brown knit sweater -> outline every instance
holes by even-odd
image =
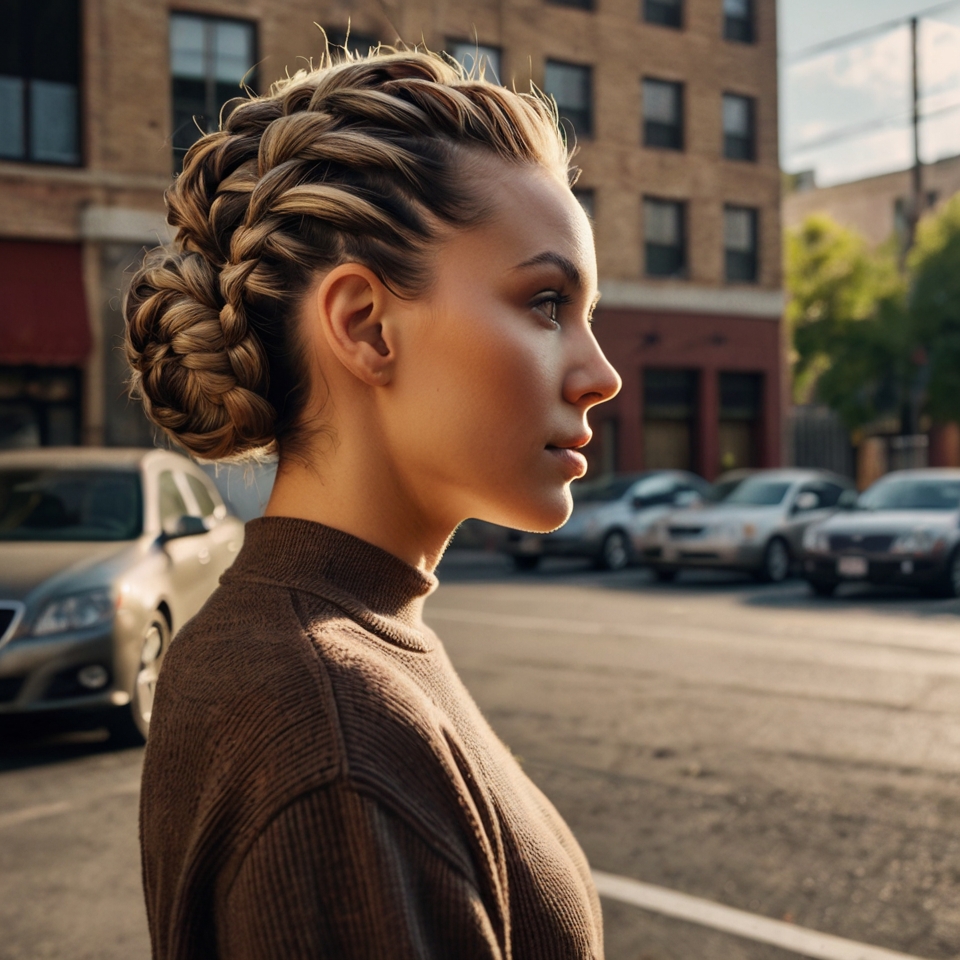
[[[583,854],[563,821],[488,726],[453,669],[439,641],[414,615],[415,601],[431,591],[437,581],[364,541],[309,521],[269,517],[248,523],[244,548],[205,607],[178,635],[167,654],[157,691],[143,773],[141,836],[145,894],[154,957],[158,960],[286,960],[340,958],[347,960],[473,960],[572,960],[603,957],[600,907]]]

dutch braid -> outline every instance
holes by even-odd
[[[309,391],[294,319],[301,297],[317,271],[350,259],[364,264],[393,289],[414,295],[428,280],[425,254],[439,223],[463,226],[478,222],[484,211],[461,177],[463,148],[480,148],[508,160],[566,168],[568,158],[552,105],[534,94],[520,94],[464,74],[437,56],[411,51],[356,57],[281,81],[268,96],[238,102],[219,131],[203,137],[187,152],[183,171],[167,194],[168,222],[178,230],[173,246],[152,250],[135,276],[124,304],[127,358],[133,371],[132,384],[149,417],[180,445],[203,459],[233,458],[289,444]]]

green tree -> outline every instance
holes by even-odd
[[[926,409],[934,419],[942,422],[960,420],[960,193],[951,199],[938,213],[926,217],[919,226],[915,245],[908,259],[908,266],[913,280],[909,305],[912,323],[926,368],[921,374],[921,388],[926,387]]]
[[[791,338],[795,398],[799,403],[818,399],[837,411],[851,429],[883,416],[900,413],[908,401],[914,376],[915,333],[907,309],[907,286],[890,248],[872,251],[858,234],[839,225],[826,215],[812,215],[796,230],[788,233],[786,240],[786,277],[790,300],[786,315]]]

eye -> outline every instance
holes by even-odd
[[[572,298],[555,291],[550,291],[538,296],[530,306],[552,323],[559,326],[560,320],[560,307],[572,303]]]

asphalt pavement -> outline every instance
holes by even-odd
[[[797,580],[772,588],[723,574],[690,576],[670,585],[655,585],[642,570],[607,575],[573,563],[557,563],[533,574],[517,574],[500,558],[458,552],[443,562],[440,589],[428,602],[427,616],[493,726],[570,823],[595,868],[789,923],[932,960],[960,957],[960,603],[858,589],[831,600],[814,599]],[[4,727],[0,738],[0,959],[145,960],[149,956],[140,891],[136,828],[140,749],[114,750],[98,729],[12,730]],[[604,900],[608,960],[772,960],[797,954],[610,900]]]

